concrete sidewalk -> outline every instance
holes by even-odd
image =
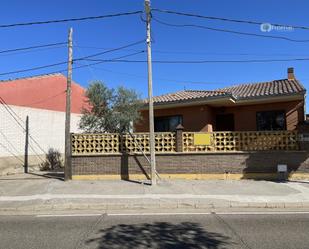
[[[209,180],[205,181],[199,180],[165,180],[159,181],[157,186],[151,186],[146,183],[123,181],[73,181],[65,182],[49,174],[44,176],[40,175],[26,174],[8,176],[0,178],[0,211],[22,211],[75,210],[97,210],[142,209],[156,209],[163,208],[168,209],[183,208],[198,209],[234,208],[296,208],[309,209],[309,182],[284,182],[284,183],[265,181],[243,180],[239,181],[227,180]]]

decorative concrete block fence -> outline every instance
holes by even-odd
[[[286,164],[288,168],[288,175],[296,179],[309,178],[308,141],[305,141],[304,136],[296,131],[262,131],[240,132],[213,132],[209,133],[193,132],[184,132],[181,126],[174,132],[155,133],[157,173],[163,178],[202,179],[242,179],[246,178],[261,179],[277,179],[277,164]],[[149,179],[150,174],[149,155],[149,133],[136,133],[132,134],[72,134],[71,140],[72,144],[72,179]]]
[[[165,132],[155,133],[155,152],[160,153],[185,152],[209,152],[250,151],[289,150],[298,150],[298,133],[295,131],[262,131],[240,132],[212,132],[208,133],[196,132],[183,132],[180,128],[175,132]],[[150,151],[149,144],[149,133],[119,134],[113,134],[107,133],[105,134],[72,134],[72,155],[100,155],[118,153],[147,153]]]

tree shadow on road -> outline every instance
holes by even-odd
[[[97,245],[97,248],[104,249],[115,249],[138,248],[138,249],[145,248],[154,248],[156,249],[161,248],[170,249],[175,248],[198,249],[210,248],[212,249],[221,248],[231,244],[229,237],[217,233],[205,231],[199,224],[190,222],[185,222],[177,224],[174,224],[166,222],[158,222],[154,223],[132,224],[129,225],[123,224],[115,225],[106,229],[99,230],[99,237],[93,238],[86,241],[85,243],[92,246]]]

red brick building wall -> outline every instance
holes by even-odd
[[[202,106],[198,106],[184,107],[168,109],[159,109],[154,111],[155,117],[169,116],[180,115],[183,117],[183,125],[187,131],[207,131],[207,124],[214,124],[215,120],[214,110],[208,106],[204,105]],[[148,110],[142,112],[142,121],[135,125],[135,130],[138,132],[145,132],[149,131],[148,126],[149,122],[148,115]]]
[[[304,121],[304,114],[303,101],[294,101],[290,102],[274,103],[255,105],[241,106],[233,107],[229,107],[225,109],[224,113],[234,113],[235,127],[235,131],[245,131],[256,130],[256,113],[262,111],[268,111],[281,110],[285,111],[286,115],[286,124],[287,130],[295,130],[298,124],[299,123]]]

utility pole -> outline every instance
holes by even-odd
[[[69,29],[68,42],[68,68],[67,79],[66,100],[66,104],[65,125],[65,169],[64,167],[65,179],[66,181],[71,179],[72,177],[71,160],[71,140],[70,133],[71,111],[71,87],[72,75],[73,53],[72,39],[73,29],[71,28]]]
[[[25,147],[24,164],[24,173],[28,173],[28,153],[29,137],[29,116],[26,116],[26,120],[25,135]]]
[[[148,73],[148,91],[149,113],[149,119],[150,147],[150,151],[151,173],[151,183],[152,185],[156,185],[157,181],[156,180],[156,170],[155,149],[155,144],[154,123],[153,98],[152,87],[152,68],[151,47],[151,15],[150,0],[145,0],[146,23],[146,31],[147,37],[146,41],[147,45],[147,51]]]

